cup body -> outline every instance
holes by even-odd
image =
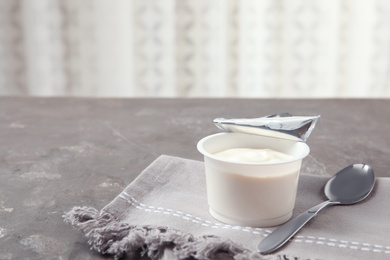
[[[308,155],[310,150],[306,143],[257,135],[238,133],[220,133],[205,137],[198,142],[197,148],[204,156],[208,203],[210,213],[215,219],[228,224],[256,227],[266,227],[280,225],[291,218],[295,202],[302,159]],[[285,161],[274,163],[257,163],[233,162],[214,157],[215,153],[232,148],[271,149],[291,155],[293,158]]]

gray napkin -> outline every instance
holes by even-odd
[[[379,259],[390,258],[390,235],[387,234],[390,229],[390,209],[387,204],[390,196],[390,180],[386,178],[378,178],[373,194],[363,202],[352,206],[335,206],[324,210],[310,222],[285,246],[273,255],[263,256],[256,252],[256,245],[274,228],[256,228],[228,225],[218,222],[209,215],[207,203],[203,162],[167,156],[161,156],[148,167],[110,203],[99,212],[95,209],[86,207],[76,207],[64,215],[65,221],[83,232],[87,238],[92,248],[102,253],[111,254],[118,258],[137,250],[155,259],[171,258],[180,259],[332,259]],[[294,216],[325,200],[323,188],[328,178],[316,176],[301,175]]]

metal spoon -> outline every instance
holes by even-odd
[[[258,252],[265,254],[270,253],[278,249],[282,246],[293,236],[310,220],[321,210],[329,206],[336,205],[347,205],[356,203],[361,201],[367,197],[373,189],[375,182],[375,177],[373,169],[371,166],[364,164],[354,164],[345,168],[340,171],[328,181],[324,189],[325,194],[328,200],[317,205],[281,226],[274,231],[261,241],[258,246]]]

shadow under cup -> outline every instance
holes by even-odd
[[[291,218],[295,204],[298,182],[302,159],[308,155],[310,150],[307,144],[300,142],[264,136],[239,133],[218,133],[204,138],[198,142],[197,148],[204,156],[208,203],[210,213],[215,219],[228,224],[256,227],[267,227],[279,225],[287,221]],[[291,160],[275,163],[262,163],[232,162],[216,158],[213,154],[233,148],[271,149],[294,156]]]

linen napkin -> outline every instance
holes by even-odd
[[[350,206],[335,206],[325,209],[313,219],[281,249],[273,254],[264,256],[257,253],[256,245],[275,228],[256,228],[230,225],[218,222],[209,215],[203,162],[162,155],[149,166],[109,204],[99,211],[88,207],[76,207],[64,215],[65,221],[84,233],[93,249],[104,254],[111,254],[116,259],[138,250],[154,259],[235,259],[379,259],[390,258],[390,208],[387,203],[390,196],[390,180],[386,178],[377,178],[373,193],[364,201]],[[323,193],[323,188],[328,178],[301,174],[300,178],[296,204],[294,211],[295,216],[326,199]]]

